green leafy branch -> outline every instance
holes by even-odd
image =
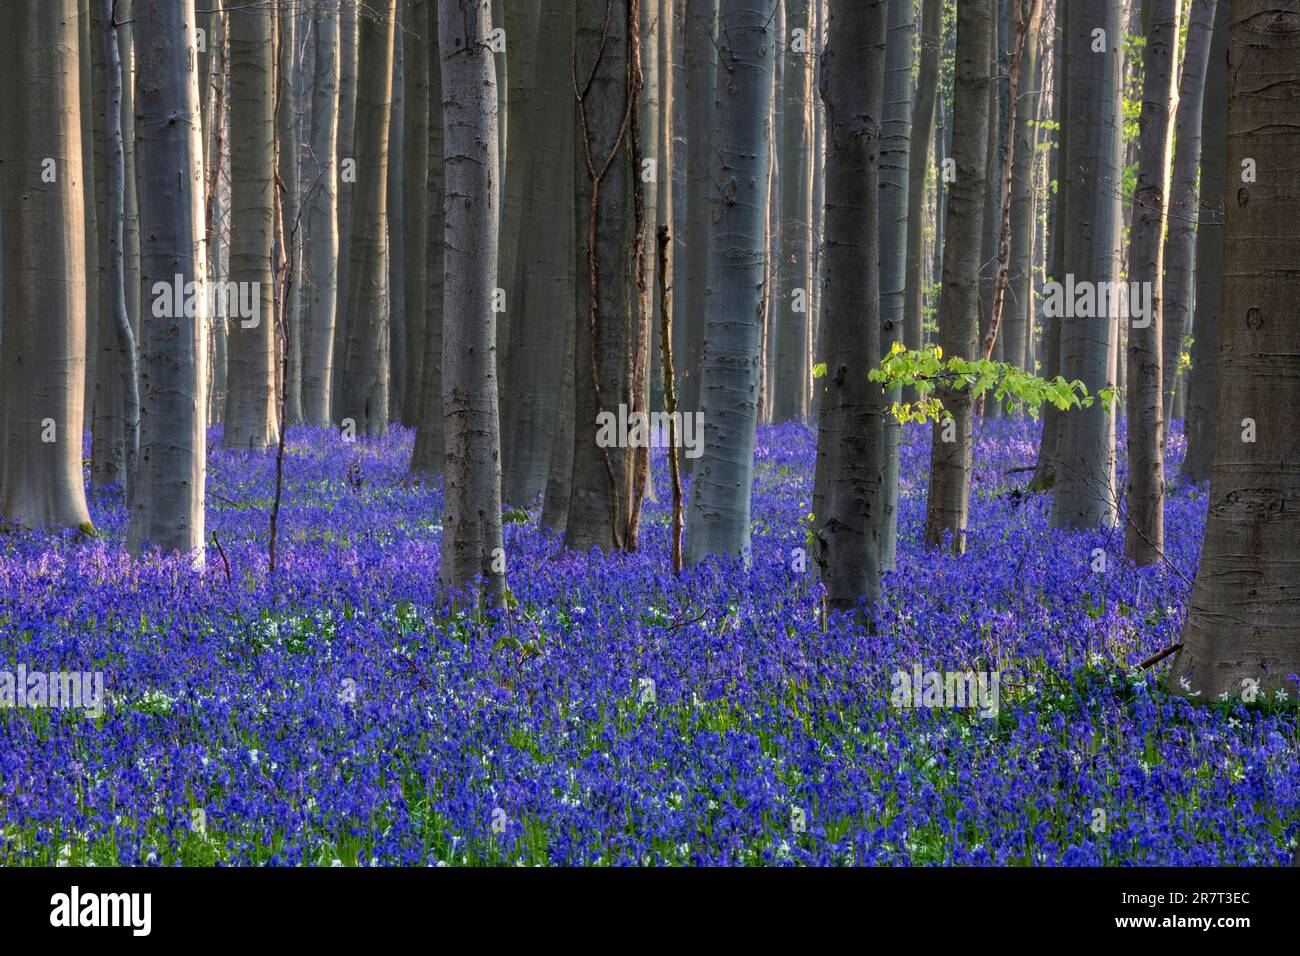
[[[919,398],[914,402],[893,404],[890,411],[899,423],[936,421],[951,416],[933,392],[941,390],[969,392],[976,399],[991,391],[994,400],[1003,403],[1008,411],[1021,407],[1036,418],[1044,402],[1062,411],[1091,406],[1095,399],[1081,380],[1069,381],[1060,376],[1050,380],[1039,377],[1010,363],[952,357],[945,360],[941,347],[911,351],[896,343],[878,367],[869,371],[870,380],[881,384],[887,391],[906,386],[916,389]],[[1098,393],[1105,408],[1110,410],[1115,400],[1115,389],[1107,388]],[[827,374],[823,363],[815,368],[814,377]]]

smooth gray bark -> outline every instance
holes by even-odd
[[[767,120],[773,56],[769,13],[746,0],[722,0],[719,8],[720,110],[718,142],[721,176],[709,243],[711,300],[706,325],[700,397],[704,428],[703,453],[694,470],[686,524],[686,562],[695,564],[708,556],[741,556],[749,565],[750,506],[762,352],[761,343],[770,139]]]
[[[309,169],[315,169],[314,180],[307,191],[305,222],[307,244],[304,283],[305,310],[302,324],[303,352],[303,412],[306,423],[322,427],[330,422],[331,379],[334,360],[334,331],[337,313],[337,264],[339,257],[338,190],[339,165],[336,153],[338,138],[340,62],[339,57],[339,0],[320,0],[314,11],[314,56]]]
[[[134,25],[142,55],[138,74],[137,117],[143,281],[147,290],[159,281],[169,289],[178,276],[203,290],[206,282],[205,191],[199,73],[190,54],[194,40],[194,0],[137,0]],[[156,300],[141,318],[140,380],[142,396],[139,467],[136,471],[126,548],[136,555],[151,547],[192,556],[197,564],[203,561],[205,528],[204,505],[206,465],[206,304],[191,316],[158,309]]]
[[[1066,53],[1070,123],[1065,166],[1068,204],[1064,221],[1066,271],[1076,282],[1111,283],[1119,278],[1120,183],[1119,152],[1122,135],[1120,21],[1120,12],[1110,0],[1078,0],[1070,4]],[[1091,528],[1114,523],[1116,504],[1113,484],[1114,450],[1111,416],[1099,400],[1089,408],[1074,409],[1062,416],[1063,428],[1058,440],[1051,521],[1053,527]],[[1118,320],[1105,316],[1048,318],[1061,324],[1060,374],[1070,381],[1081,380],[1093,396],[1114,381],[1110,348]],[[1094,30],[1104,30],[1104,50],[1094,51]]]
[[[1224,249],[1224,227],[1227,95],[1227,43],[1229,0],[1218,0],[1205,86],[1201,138],[1199,219],[1196,242],[1194,336],[1184,431],[1188,443],[1181,474],[1194,481],[1208,481],[1215,433],[1217,371],[1219,350],[1221,291]]]
[[[0,107],[0,217],[3,221],[3,346],[0,357],[0,514],[6,522],[34,528],[92,530],[82,479],[82,441],[86,363],[86,313],[85,208],[80,75],[77,66],[80,41],[76,0],[13,0],[0,5],[0,81],[7,93]]]
[[[1175,122],[1173,167],[1164,255],[1164,314],[1162,382],[1163,408],[1172,409],[1179,363],[1185,337],[1191,330],[1192,300],[1199,200],[1198,181],[1200,175],[1201,141],[1205,80],[1214,28],[1216,0],[1191,0],[1187,24],[1187,44],[1179,85],[1177,113]],[[1163,439],[1167,437],[1174,414],[1166,413],[1163,420]],[[1180,381],[1178,394],[1186,394]]]
[[[231,231],[230,280],[251,289],[257,304],[257,316],[228,316],[228,371],[223,443],[226,448],[263,449],[275,443],[278,435],[273,297],[271,264],[275,200],[274,9],[265,7],[232,8],[227,12],[230,52],[231,122]]]
[[[415,426],[419,418],[424,356],[429,316],[427,305],[428,281],[428,183],[430,162],[429,149],[429,78],[430,32],[437,29],[436,19],[427,3],[406,0],[407,14],[401,39],[404,47],[404,145],[406,154],[403,162],[404,304],[405,365],[403,370],[404,384],[400,407],[400,420],[404,425]]]
[[[1181,0],[1151,0],[1143,64],[1144,76],[1139,139],[1139,166],[1131,230],[1128,279],[1151,287],[1150,316],[1128,322],[1127,381],[1127,509],[1125,529],[1125,555],[1139,565],[1151,565],[1161,559],[1164,542],[1164,419],[1167,413],[1162,401],[1164,244],[1169,195],[1168,190],[1173,131],[1172,104],[1175,95],[1180,23]]]
[[[387,258],[387,191],[390,114],[392,107],[392,60],[395,36],[395,0],[386,0],[361,9],[358,22],[358,79],[354,144],[357,170],[350,225],[346,319],[347,351],[343,371],[343,390],[338,414],[341,422],[353,421],[357,435],[380,436],[387,430],[389,371],[387,358],[388,334],[386,293],[388,281]]]
[[[804,421],[809,415],[811,328],[813,206],[812,202],[813,70],[815,61],[810,12],[811,0],[787,0],[782,82],[782,134],[780,154],[781,246],[778,295],[774,304],[772,327],[776,360],[772,408],[773,422]]]
[[[509,292],[516,321],[508,345],[502,412],[504,468],[503,498],[512,505],[530,505],[544,491],[549,473],[561,397],[559,386],[565,362],[566,327],[572,324],[575,310],[573,217],[556,213],[574,208],[574,105],[572,87],[573,12],[570,0],[543,0],[536,41],[538,46],[528,103],[537,115],[527,135],[529,163],[520,170],[520,220],[531,225],[520,231],[515,273]]]

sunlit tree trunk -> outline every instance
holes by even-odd
[[[347,356],[347,311],[352,207],[357,178],[355,147],[355,124],[358,82],[358,19],[361,0],[339,0],[339,61],[340,65],[337,144],[337,160],[339,165],[337,209],[339,244],[336,260],[337,306],[334,328],[333,351],[333,366],[331,372],[331,415],[337,423],[344,415],[341,410],[344,373]]]
[[[146,289],[161,281],[170,287],[177,276],[203,290],[206,282],[205,190],[199,74],[190,53],[195,39],[194,0],[136,0],[134,27],[140,48],[150,52],[140,61],[137,122],[142,234],[142,274]],[[206,309],[203,305],[194,316],[163,314],[150,307],[141,320],[141,382],[142,402],[139,462],[132,499],[126,546],[135,555],[150,547],[187,554],[202,562],[204,546],[204,499],[206,464]]]
[[[314,182],[308,188],[305,219],[306,241],[305,309],[302,325],[303,347],[303,413],[307,423],[320,426],[330,423],[331,374],[334,361],[334,329],[337,312],[338,209],[338,168],[337,155],[339,78],[338,31],[339,6],[337,0],[322,0],[314,9],[314,60],[310,139],[312,162],[308,168],[315,168]]]
[[[1163,408],[1172,410],[1175,385],[1184,337],[1191,329],[1192,300],[1198,207],[1198,189],[1205,82],[1215,18],[1216,0],[1191,0],[1187,31],[1187,45],[1179,88],[1174,140],[1175,144],[1164,260],[1164,312],[1162,380]],[[1167,437],[1173,415],[1167,411],[1163,418],[1163,437]],[[1179,382],[1179,394],[1185,394],[1186,388]]]
[[[1127,436],[1128,462],[1125,555],[1141,566],[1159,561],[1164,543],[1164,467],[1163,444],[1165,409],[1162,402],[1164,245],[1173,126],[1171,112],[1176,86],[1181,0],[1151,0],[1143,62],[1144,78],[1140,126],[1138,182],[1134,196],[1128,277],[1131,282],[1143,283],[1151,289],[1150,314],[1142,318],[1135,317],[1128,323],[1127,401]]]
[[[1216,16],[1205,85],[1201,137],[1200,170],[1200,198],[1196,241],[1194,334],[1185,425],[1187,448],[1182,468],[1182,474],[1193,481],[1208,481],[1215,432],[1217,372],[1219,352],[1221,289],[1224,252],[1224,226],[1227,96],[1227,43],[1229,0],[1220,0],[1216,5]]]

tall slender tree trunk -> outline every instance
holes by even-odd
[[[92,0],[78,0],[78,18],[79,112],[84,180],[84,252],[86,273],[85,294],[87,300],[85,326],[84,422],[93,431],[99,343],[100,307],[99,274],[99,239],[94,117],[97,106],[93,73],[93,63],[100,40],[92,26]],[[92,466],[93,462],[93,439],[92,435]]]
[[[1200,164],[1200,196],[1196,242],[1194,340],[1192,350],[1187,410],[1184,431],[1188,442],[1181,473],[1192,481],[1209,480],[1215,430],[1217,371],[1219,356],[1221,289],[1224,255],[1224,219],[1227,134],[1227,40],[1230,0],[1218,0],[1206,78],[1202,120]]]
[[[0,84],[6,92],[0,103],[0,218],[3,222],[3,300],[5,317],[0,362],[0,512],[6,522],[34,528],[77,528],[92,532],[82,478],[82,442],[86,364],[86,252],[84,175],[91,171],[83,165],[78,13],[76,0],[13,0],[0,5]]]
[[[406,361],[404,372],[405,385],[400,408],[400,421],[412,427],[418,423],[425,346],[429,316],[427,306],[428,276],[428,181],[430,161],[429,152],[429,75],[430,31],[437,28],[436,19],[428,4],[407,0],[407,14],[403,34],[405,82],[404,97],[404,145],[406,153],[403,165],[404,245],[405,264],[404,275],[405,337]]]
[[[380,436],[387,430],[389,370],[387,360],[388,328],[385,296],[387,288],[387,178],[396,0],[387,0],[362,8],[358,24],[358,77],[355,144],[357,173],[350,226],[347,314],[347,352],[343,375],[341,422],[353,421],[357,434]]]
[[[609,416],[618,417],[620,406],[632,411],[634,400],[633,376],[640,327],[649,316],[639,315],[638,276],[642,262],[636,232],[643,216],[638,209],[636,150],[631,131],[639,88],[638,4],[633,0],[583,4],[577,12],[574,66],[578,114],[576,174],[577,294],[579,303],[574,340],[575,383],[573,476],[565,545],[574,550],[625,548],[628,530],[635,525],[638,504],[633,495],[634,454],[608,424]]]
[[[397,0],[390,89],[389,147],[387,153],[385,256],[384,307],[385,328],[382,360],[387,363],[387,420],[400,422],[405,398],[408,357],[408,336],[405,292],[407,267],[405,210],[406,98],[405,43],[404,36],[409,28],[409,14],[401,0]]]
[[[1012,173],[1010,218],[1010,253],[1004,297],[1005,360],[1017,366],[1033,369],[1026,361],[1027,343],[1033,323],[1034,307],[1033,257],[1036,228],[1034,193],[1035,178],[1039,163],[1036,119],[1040,92],[1038,55],[1042,8],[1041,2],[1029,2],[1025,25],[1014,126],[1015,140]]]
[[[1300,11],[1282,0],[1232,0],[1230,15],[1227,168],[1233,172],[1226,212],[1217,421],[1210,485],[1209,515],[1180,651],[1168,679],[1173,689],[1182,687],[1208,701],[1252,691],[1296,693],[1295,676],[1300,670],[1300,458],[1296,451],[1296,416],[1300,403],[1300,326],[1296,310],[1296,278],[1300,273],[1300,196],[1294,186],[1295,161],[1300,152],[1300,98],[1279,92],[1300,87]]]
[[[301,424],[304,420],[302,400],[302,312],[300,304],[302,249],[300,218],[299,156],[302,131],[298,111],[300,64],[297,55],[299,43],[298,21],[301,12],[295,0],[280,0],[277,41],[278,51],[277,84],[277,157],[280,199],[284,238],[287,248],[283,250],[284,260],[296,278],[288,292],[288,300],[279,304],[281,320],[288,331],[287,340],[289,351],[285,388],[285,416],[287,424]]]
[[[812,138],[813,134],[812,93],[814,54],[810,12],[811,0],[787,0],[785,33],[782,117],[782,138],[780,154],[781,234],[780,281],[773,322],[776,355],[773,412],[773,422],[804,421],[809,414],[810,356],[812,273]]]
[[[675,310],[673,328],[678,340],[673,346],[680,377],[681,407],[688,412],[700,410],[700,382],[708,294],[710,225],[715,191],[713,177],[716,85],[718,68],[715,35],[719,0],[686,0],[686,37],[687,191],[684,239],[687,247],[681,294],[674,296]]]
[[[130,490],[134,494],[135,469],[139,450],[140,404],[135,334],[128,308],[126,289],[125,213],[127,169],[122,125],[123,69],[118,40],[118,25],[113,16],[114,0],[98,0],[101,4],[106,82],[105,136],[108,148],[107,257],[108,308],[118,352],[119,389],[122,396],[122,416],[125,472]]]
[[[446,183],[445,226],[446,299],[456,306],[445,313],[443,343],[444,370],[442,399],[447,421],[445,507],[440,569],[441,586],[452,592],[471,587],[482,579],[483,599],[490,604],[505,603],[505,562],[501,522],[501,472],[492,299],[497,265],[500,193],[493,184],[496,177],[498,101],[493,53],[485,41],[492,24],[489,0],[448,0],[439,6],[440,56],[443,88]]]
[[[339,166],[337,211],[339,239],[336,273],[337,281],[337,309],[334,330],[331,388],[331,414],[336,422],[345,417],[342,411],[343,380],[347,357],[347,304],[349,300],[348,281],[351,258],[350,246],[353,199],[358,175],[355,148],[355,128],[358,82],[358,22],[361,0],[339,0],[339,59],[340,63],[337,156]]]
[[[428,36],[429,90],[427,208],[426,248],[428,257],[425,302],[425,324],[424,353],[421,365],[420,400],[410,472],[413,478],[430,478],[442,474],[445,454],[445,426],[442,402],[442,359],[445,246],[444,223],[445,173],[443,95],[438,19],[431,12]]]
[[[228,448],[265,449],[276,441],[279,427],[275,397],[276,373],[271,260],[275,201],[274,8],[248,6],[227,11],[231,65],[231,281],[252,293],[256,316],[228,316],[228,388],[224,421],[224,445]]]
[[[1164,545],[1164,464],[1163,453],[1164,419],[1167,412],[1162,403],[1164,242],[1168,205],[1168,187],[1173,130],[1171,111],[1176,89],[1181,0],[1152,0],[1146,31],[1143,96],[1140,122],[1139,167],[1131,231],[1129,281],[1145,284],[1151,290],[1149,315],[1129,322],[1127,378],[1127,436],[1128,462],[1125,555],[1141,566],[1159,561]]]
[[[337,265],[339,257],[337,144],[339,112],[339,0],[321,0],[314,9],[314,57],[310,139],[312,165],[315,169],[314,183],[309,186],[305,221],[307,244],[305,287],[305,311],[302,324],[303,352],[303,412],[306,423],[322,427],[330,422],[331,377],[334,360],[334,330],[337,312]]]
[[[960,357],[974,360],[978,346],[980,274],[984,204],[988,201],[985,176],[989,129],[989,85],[992,81],[992,0],[972,0],[958,7],[954,116],[953,157],[956,168],[955,180],[947,185],[947,234],[943,257],[943,280],[939,317],[939,342],[945,358]],[[932,436],[931,467],[924,540],[931,546],[939,545],[950,533],[954,550],[964,551],[973,453],[973,401],[965,389],[938,389],[936,396],[952,419],[935,423]]]
[[[703,453],[694,471],[687,518],[686,561],[695,564],[709,555],[743,556],[748,565],[753,456],[757,422],[766,244],[767,177],[770,145],[767,120],[773,53],[768,11],[743,0],[722,0],[719,10],[720,108],[718,151],[721,164],[719,198],[710,241],[709,285],[713,299],[706,321],[703,370],[700,386],[704,429]]]
[[[910,141],[911,135],[913,42],[915,29],[913,0],[889,0],[884,93],[880,152],[879,235],[881,326],[880,351],[885,354],[904,339],[907,234],[909,219]],[[896,565],[899,474],[900,423],[891,413],[883,415],[883,498],[879,514],[881,522],[879,536],[881,570],[893,570]],[[896,392],[885,395],[885,408],[901,397]]]
[[[920,349],[923,342],[924,312],[926,291],[925,246],[926,219],[924,215],[926,188],[932,144],[935,139],[935,117],[940,71],[940,56],[943,44],[942,25],[943,0],[923,0],[919,40],[919,70],[911,121],[912,148],[909,153],[907,194],[908,198],[904,307],[904,343],[908,349]],[[915,397],[914,389],[905,389],[903,401],[912,401]],[[942,189],[942,176],[937,180]]]
[[[203,290],[206,282],[205,192],[199,73],[190,54],[195,38],[194,0],[136,0],[134,27],[143,54],[139,67],[138,113],[139,171],[143,244],[142,275],[147,289],[158,282],[170,289],[177,276]],[[132,499],[126,546],[135,555],[150,547],[192,555],[201,564],[204,552],[204,499],[206,464],[206,306],[192,316],[168,314],[155,303],[141,319],[141,384],[143,400],[139,463]]]
[[[1065,272],[1077,283],[1112,283],[1119,278],[1118,246],[1121,217],[1119,195],[1115,185],[1120,182],[1119,149],[1122,139],[1120,11],[1111,0],[1076,0],[1070,3],[1065,63],[1069,74],[1069,132],[1064,166],[1068,203],[1062,223],[1065,233]],[[1114,523],[1116,504],[1113,485],[1114,453],[1111,416],[1099,401],[1062,415],[1063,428],[1058,438],[1051,523],[1053,527],[1091,528]],[[1118,321],[1112,316],[1047,317],[1049,322],[1061,323],[1060,374],[1069,381],[1082,381],[1093,396],[1114,381],[1110,351]]]
[[[570,0],[544,0],[540,15],[530,105],[536,116],[529,135],[528,166],[520,171],[520,220],[530,224],[549,222],[551,227],[521,229],[515,272],[510,290],[516,323],[509,341],[502,412],[505,500],[512,504],[529,505],[544,491],[549,473],[561,397],[558,385],[564,369],[566,332],[575,314],[573,218],[554,214],[574,207],[574,108],[572,84],[573,14]]]
[[[819,560],[830,607],[848,610],[863,601],[869,609],[880,599],[879,510],[882,504],[882,392],[865,374],[880,354],[879,173],[886,68],[887,2],[880,0],[830,0],[828,41],[823,53],[820,91],[827,117],[824,353],[828,368],[819,424],[818,447],[825,474],[825,498],[816,515],[821,552]]]
[[[111,263],[114,253],[111,248],[110,197],[113,187],[110,181],[109,104],[111,98],[105,42],[108,26],[102,0],[90,0],[91,29],[93,160],[94,167],[96,231],[96,268],[90,279],[98,295],[93,417],[91,421],[91,487],[126,486],[128,482],[127,419],[127,398],[123,385],[127,358],[122,344],[118,311],[113,300]]]
[[[1187,31],[1187,45],[1179,88],[1174,140],[1175,147],[1164,258],[1164,309],[1162,381],[1163,408],[1172,409],[1184,337],[1191,329],[1192,300],[1198,207],[1198,187],[1205,80],[1214,28],[1216,1],[1212,0],[1191,0]],[[1163,423],[1163,438],[1167,438],[1173,414],[1165,413]],[[1180,382],[1179,394],[1186,393]]]
[[[1050,281],[1064,282],[1066,269],[1066,234],[1070,227],[1067,221],[1069,186],[1068,152],[1070,99],[1068,95],[1067,45],[1069,34],[1067,5],[1057,7],[1056,19],[1057,37],[1054,50],[1055,94],[1058,105],[1056,112],[1057,130],[1053,172],[1056,188],[1050,200],[1051,240]],[[1064,424],[1060,411],[1048,403],[1044,408],[1036,466],[1029,487],[1035,491],[1043,491],[1053,486],[1056,476],[1056,465]],[[1042,376],[1052,381],[1061,373],[1061,350],[1064,319],[1060,317],[1045,317],[1043,336],[1044,340]]]

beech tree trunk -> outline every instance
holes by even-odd
[[[205,184],[203,161],[203,129],[199,104],[200,77],[191,54],[195,36],[194,0],[136,0],[134,25],[140,51],[137,124],[142,235],[142,277],[148,290],[158,281],[170,288],[176,276],[202,290],[206,285]],[[142,317],[140,379],[142,399],[139,466],[135,476],[126,548],[137,556],[150,547],[192,556],[198,564],[204,560],[205,519],[207,310],[205,305],[194,316],[163,314],[150,307]]]
[[[1115,184],[1121,181],[1120,158],[1122,115],[1120,11],[1111,0],[1076,0],[1070,4],[1066,48],[1070,127],[1066,148],[1065,271],[1078,283],[1111,283],[1119,279],[1120,198]],[[1058,438],[1051,523],[1053,527],[1091,528],[1113,524],[1117,507],[1113,483],[1114,439],[1110,415],[1099,400],[1088,408],[1075,408],[1062,415],[1063,428]],[[1106,315],[1047,318],[1048,323],[1061,323],[1060,374],[1069,381],[1081,380],[1092,396],[1113,382],[1112,344],[1119,321]]]
[[[429,315],[427,305],[428,281],[428,182],[430,162],[429,149],[429,76],[430,32],[437,29],[436,18],[427,3],[406,0],[407,14],[401,39],[404,47],[404,135],[403,190],[404,264],[405,384],[399,414],[402,423],[411,427],[418,423],[425,347]]]
[[[388,418],[389,365],[387,359],[388,336],[387,205],[388,158],[396,0],[387,0],[361,8],[358,24],[358,78],[355,140],[357,177],[354,190],[348,249],[347,352],[343,372],[343,389],[340,422],[354,422],[356,434],[374,437],[386,433]]]
[[[540,15],[530,103],[537,117],[529,133],[528,165],[519,171],[524,180],[520,186],[521,222],[546,226],[521,230],[515,271],[509,292],[516,321],[508,345],[502,417],[505,470],[504,499],[512,505],[530,505],[546,489],[560,400],[559,384],[565,359],[566,327],[574,322],[574,217],[555,213],[574,207],[574,105],[572,83],[573,16],[571,0],[544,0]]]
[[[632,0],[581,3],[576,15],[574,71],[578,114],[576,171],[577,309],[574,342],[575,384],[573,474],[565,543],[571,550],[623,549],[637,513],[633,492],[634,451],[617,435],[601,435],[602,412],[617,417],[621,405],[633,409],[633,368],[638,338],[634,327],[650,317],[636,315],[638,302],[636,275],[642,262],[635,236],[638,223],[636,180],[638,173],[631,132],[631,117],[637,103],[638,5]]]
[[[445,222],[444,209],[445,177],[443,95],[438,19],[431,14],[428,35],[429,91],[427,209],[426,247],[428,256],[425,301],[425,336],[419,388],[420,400],[410,472],[413,478],[426,479],[442,474],[445,452],[445,426],[442,408],[442,365]]]
[[[277,376],[271,262],[275,205],[274,8],[265,7],[232,8],[227,12],[231,63],[231,204],[232,208],[230,280],[251,290],[256,316],[229,316],[226,324],[228,332],[228,388],[224,421],[224,447],[263,450],[277,441],[279,427],[275,395]]]
[[[446,0],[439,8],[446,180],[445,229],[446,299],[455,305],[444,316],[442,400],[447,422],[444,527],[441,540],[440,580],[447,592],[460,592],[482,581],[482,597],[488,604],[502,604],[505,597],[505,556],[502,537],[500,449],[492,301],[497,266],[500,192],[496,188],[498,99],[493,54],[485,39],[492,28],[489,0]]]
[[[1300,98],[1279,93],[1300,87],[1300,10],[1281,0],[1233,0],[1230,11],[1227,169],[1233,171],[1226,210],[1217,422],[1211,473],[1209,515],[1180,651],[1169,676],[1170,686],[1211,701],[1252,691],[1296,693],[1295,675],[1300,672],[1300,468],[1295,417],[1300,404],[1300,323],[1297,319],[1296,277],[1300,274],[1300,198],[1294,183],[1296,157],[1300,154]],[[1242,164],[1253,160],[1253,178]]]
[[[92,530],[82,479],[82,448],[86,363],[86,311],[85,206],[81,103],[78,14],[76,0],[13,0],[0,4],[0,85],[6,92],[0,103],[0,218],[3,222],[3,340],[0,349],[0,514],[6,522],[32,528]]]
[[[1150,314],[1144,318],[1133,317],[1128,326],[1127,401],[1127,436],[1128,462],[1125,555],[1140,566],[1159,562],[1164,546],[1164,468],[1163,445],[1165,409],[1162,402],[1164,241],[1168,206],[1168,179],[1173,130],[1171,111],[1176,86],[1181,0],[1151,0],[1143,63],[1144,79],[1140,127],[1138,180],[1134,197],[1129,266],[1129,282],[1144,283],[1151,288]]]
[[[781,242],[778,295],[774,304],[772,328],[775,340],[775,380],[772,384],[772,421],[805,421],[809,414],[812,271],[812,93],[814,50],[811,33],[810,0],[787,0],[782,85],[782,139],[780,152]]]
[[[1192,349],[1187,411],[1184,426],[1187,445],[1181,474],[1193,481],[1208,481],[1215,433],[1217,371],[1219,356],[1221,288],[1224,257],[1224,220],[1227,135],[1227,40],[1230,0],[1218,0],[1205,87],[1201,136],[1200,170],[1201,186],[1196,240],[1194,341]]]
[[[992,0],[972,0],[958,7],[953,145],[952,156],[956,167],[955,180],[947,185],[947,234],[943,254],[943,283],[939,315],[939,343],[945,358],[977,359],[980,303],[980,274],[984,205],[988,200],[985,171],[988,154],[989,85],[992,81]],[[935,422],[932,435],[931,470],[924,539],[931,546],[940,545],[949,534],[954,551],[964,551],[969,500],[973,445],[973,401],[966,389],[938,389],[935,394],[952,420]]]
[[[772,29],[768,12],[745,0],[722,0],[719,10],[720,106],[718,150],[721,166],[719,198],[709,243],[711,300],[707,314],[700,402],[704,427],[703,452],[694,470],[686,524],[686,561],[695,564],[709,555],[750,557],[750,505],[762,351],[761,342],[766,253],[767,180],[770,145],[767,120],[772,66]]]
[[[1187,45],[1179,88],[1174,140],[1175,147],[1164,256],[1162,395],[1164,409],[1171,410],[1184,338],[1191,329],[1192,300],[1198,207],[1198,189],[1205,82],[1215,18],[1216,0],[1191,0],[1187,31]],[[1167,438],[1173,414],[1166,410],[1163,420],[1162,440]],[[1185,389],[1179,381],[1179,393],[1184,395]]]
[[[879,509],[882,505],[882,390],[865,375],[880,354],[879,171],[884,95],[888,4],[883,0],[830,0],[828,41],[823,53],[820,91],[826,114],[826,221],[824,351],[827,367],[818,438],[818,456],[825,473],[825,499],[815,515],[820,549],[819,561],[830,607],[849,610],[863,602],[869,610],[880,597]]]
[[[905,318],[906,251],[908,229],[913,48],[914,24],[914,0],[889,0],[882,133],[880,151],[879,230],[881,353],[886,355],[895,343],[902,342]],[[887,409],[902,396],[897,391],[885,395],[883,422],[883,501],[879,510],[880,524],[879,538],[881,570],[894,570],[896,565],[899,471],[900,423]]]
[[[303,347],[303,412],[306,423],[322,427],[331,421],[330,407],[338,285],[336,264],[339,258],[338,203],[339,164],[336,155],[339,113],[339,0],[320,0],[314,11],[314,57],[310,141],[314,180],[306,196],[305,226],[307,243],[304,280],[305,308],[302,325]]]
[[[924,308],[927,289],[925,247],[926,218],[925,211],[926,186],[932,146],[935,141],[935,118],[940,72],[940,56],[943,44],[942,27],[943,0],[923,0],[919,40],[919,70],[911,122],[912,145],[908,163],[908,200],[904,308],[904,343],[908,349],[920,349],[924,340]],[[914,389],[904,389],[903,401],[914,401]],[[942,194],[942,176],[937,181]]]
[[[700,381],[709,278],[709,243],[715,190],[713,177],[716,88],[718,67],[715,37],[719,0],[686,0],[686,93],[685,111],[687,118],[687,215],[683,237],[686,244],[685,268],[681,276],[681,293],[674,296],[674,350],[680,381],[681,408],[689,413],[700,409]]]

